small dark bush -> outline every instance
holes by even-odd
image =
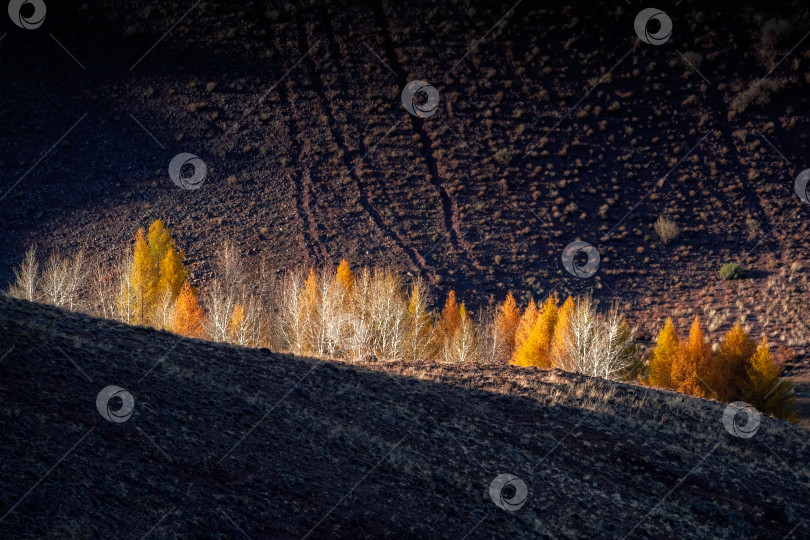
[[[720,277],[725,280],[733,280],[742,278],[745,274],[745,270],[739,265],[735,263],[725,263],[721,268],[719,272]]]

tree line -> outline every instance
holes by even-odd
[[[431,292],[420,278],[408,281],[389,268],[361,268],[354,271],[345,259],[335,268],[298,268],[276,276],[262,263],[250,272],[231,243],[220,248],[213,263],[213,273],[202,292],[190,284],[183,254],[160,219],[137,231],[134,245],[121,252],[111,264],[89,263],[82,252],[67,256],[52,254],[40,269],[35,246],[29,249],[8,292],[10,296],[41,302],[131,324],[149,326],[186,336],[317,357],[414,361],[483,362],[554,368],[606,378],[632,381],[723,401],[744,400],[763,410],[789,419],[795,416],[795,400],[789,383],[781,380],[782,366],[775,360],[765,339],[758,346],[739,323],[730,330],[715,352],[707,341],[697,317],[687,338],[681,338],[668,318],[646,363],[636,336],[636,330],[619,311],[616,302],[600,312],[597,301],[586,295],[561,299],[553,293],[540,303],[530,300],[522,310],[510,291],[501,304],[481,309],[475,318],[451,290],[440,311],[432,309]]]

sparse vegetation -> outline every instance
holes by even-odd
[[[161,220],[156,220],[147,232],[137,230],[134,247],[110,273],[117,284],[98,298],[115,297],[114,310],[102,308],[107,301],[93,303],[88,297],[81,302],[82,310],[128,323],[170,330],[183,335],[258,347],[271,347],[296,354],[357,360],[372,357],[387,361],[496,362],[567,370],[612,379],[633,377],[641,362],[634,340],[635,331],[613,305],[605,315],[597,312],[597,302],[588,297],[569,297],[561,304],[553,293],[538,309],[531,299],[522,315],[512,294],[495,310],[481,313],[475,322],[464,303],[450,290],[440,314],[434,314],[427,302],[429,292],[421,279],[409,284],[389,268],[361,268],[356,275],[345,260],[335,269],[328,268],[287,271],[277,283],[262,269],[249,273],[233,245],[225,244],[219,251],[212,276],[201,298],[188,281],[182,254]],[[77,306],[83,256],[50,259],[42,276],[36,277],[36,259],[33,247],[18,270],[19,280],[8,294],[29,299],[28,290],[59,291],[43,295],[49,303],[73,309]],[[57,280],[52,275],[67,276]]]
[[[744,90],[739,93],[731,100],[729,114],[729,120],[741,114],[753,106],[764,107],[771,103],[773,96],[784,87],[784,83],[779,79],[775,78],[773,79],[757,80],[753,82]]]
[[[275,281],[263,267],[249,272],[232,243],[221,247],[201,303],[184,267],[183,254],[159,219],[146,231],[137,231],[134,248],[115,264],[107,281],[115,284],[97,289],[97,302],[82,297],[85,259],[82,252],[73,257],[51,256],[39,276],[35,248],[31,247],[16,273],[17,279],[9,295],[112,317],[124,322],[171,330],[182,335],[255,347],[269,347],[302,355],[359,360],[410,361],[435,360],[452,363],[483,362],[554,368],[610,379],[640,380],[693,395],[728,400],[745,398],[782,417],[793,418],[790,386],[777,383],[782,369],[775,363],[765,340],[757,348],[738,324],[731,330],[716,355],[707,344],[699,319],[695,319],[687,340],[681,340],[669,318],[646,367],[635,339],[636,331],[619,312],[616,303],[600,314],[597,302],[588,296],[568,296],[562,303],[554,292],[539,305],[531,298],[522,313],[511,293],[495,309],[485,310],[475,319],[450,290],[441,312],[435,315],[427,300],[430,292],[419,278],[409,284],[389,268],[361,268],[356,275],[345,259],[335,270],[328,267],[291,270]],[[655,225],[663,241],[677,237],[677,225],[662,216]],[[737,279],[743,274],[741,266],[731,263],[721,268],[722,279]],[[762,389],[770,383],[777,386],[771,391]],[[113,296],[114,309],[106,308]]]
[[[656,222],[654,228],[659,237],[664,245],[668,245],[674,242],[680,234],[680,229],[674,221],[664,216],[660,216]]]
[[[726,280],[735,280],[740,279],[745,276],[745,271],[742,266],[736,263],[725,263],[719,271],[719,275],[721,279]]]

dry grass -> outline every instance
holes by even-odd
[[[664,245],[672,244],[678,237],[681,231],[677,224],[672,220],[664,216],[660,216],[656,222],[654,227],[656,232]]]

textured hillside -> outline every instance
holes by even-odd
[[[565,290],[618,298],[653,332],[669,314],[683,326],[697,313],[718,333],[740,318],[776,343],[790,345],[804,362],[808,345],[808,209],[793,192],[794,178],[807,165],[810,53],[808,6],[800,2],[733,2],[721,7],[686,1],[665,7],[674,24],[671,40],[659,47],[640,42],[632,28],[638,9],[623,2],[442,2],[377,0],[340,2],[209,1],[190,4],[92,0],[79,5],[51,3],[45,25],[31,32],[9,26],[4,37],[0,145],[0,191],[12,190],[0,200],[0,278],[7,280],[29,242],[69,251],[82,246],[102,257],[131,239],[135,229],[161,217],[174,230],[194,266],[194,279],[204,286],[212,253],[224,239],[233,239],[247,258],[266,257],[274,268],[339,261],[342,256],[357,264],[388,264],[430,277],[441,289],[455,288],[473,308],[512,290],[537,296]],[[576,279],[561,268],[561,250],[577,237],[594,245],[601,253],[601,266],[593,280]],[[181,151],[199,155],[209,169],[204,185],[194,192],[181,189],[168,178],[169,161]],[[404,85],[418,78],[437,87],[440,106],[425,120],[407,113],[400,98]],[[662,245],[652,227],[661,214],[673,219],[683,231],[674,245]],[[729,283],[717,280],[717,270],[728,261],[750,268],[749,278]]]
[[[722,426],[723,404],[555,371],[499,366],[454,366],[435,364],[351,364],[318,361],[198,341],[0,298],[0,531],[2,538],[214,537],[287,538],[410,538],[742,538],[801,538],[810,534],[806,518],[810,496],[810,450],[805,429],[765,417],[753,438],[735,438]],[[95,406],[100,390],[116,384],[134,396],[133,415],[119,424],[105,420]],[[500,474],[515,474],[526,486],[525,503],[516,512],[498,508],[489,494],[493,480]],[[508,503],[519,490],[501,492]]]

